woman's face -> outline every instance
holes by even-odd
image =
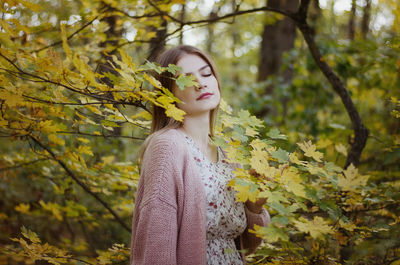
[[[186,54],[180,58],[176,64],[182,68],[182,74],[192,75],[196,78],[195,80],[200,85],[191,87],[187,87],[183,90],[179,89],[175,84],[172,91],[174,95],[183,102],[177,104],[178,108],[179,108],[186,112],[186,115],[196,116],[201,114],[208,113],[213,109],[217,107],[220,101],[220,93],[217,80],[213,74],[211,68],[207,63],[207,62],[197,55],[193,54]]]

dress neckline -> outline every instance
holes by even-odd
[[[185,138],[189,140],[197,150],[209,164],[213,164],[215,165],[220,163],[221,161],[221,157],[220,148],[221,147],[217,146],[217,161],[215,162],[208,159],[200,149],[194,140],[188,135],[184,132],[178,129],[177,130],[178,132],[182,134]]]

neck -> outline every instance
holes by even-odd
[[[183,123],[182,127],[183,131],[195,141],[204,152],[205,149],[206,151],[209,144],[210,121],[210,115],[208,111],[207,113],[197,116],[186,116]]]

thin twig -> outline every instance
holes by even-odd
[[[67,173],[72,179],[88,193],[92,196],[106,208],[111,214],[115,219],[126,231],[131,232],[130,228],[114,211],[104,200],[100,198],[98,194],[95,193],[78,178],[75,174],[63,161],[59,159],[56,155],[50,148],[46,146],[40,141],[31,135],[29,135],[30,139],[31,139],[43,149],[45,150],[50,154],[54,161],[56,161]]]
[[[29,165],[39,162],[48,160],[50,158],[41,158],[43,159],[39,159],[28,162],[22,163],[14,166],[2,168],[0,168],[0,172],[3,171],[11,170],[14,169],[23,167]]]

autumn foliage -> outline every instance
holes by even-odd
[[[185,113],[176,107],[177,99],[154,78],[154,73],[177,73],[178,66],[162,67],[145,59],[146,53],[161,41],[156,37],[163,34],[163,40],[176,37],[189,25],[215,26],[211,20],[201,22],[201,12],[196,8],[190,10],[185,23],[176,19],[180,7],[196,2],[182,1],[58,1],[54,6],[48,1],[6,0],[0,4],[0,194],[0,264],[115,264],[128,264],[131,221],[139,175],[137,155],[141,142],[148,136],[151,117],[151,103],[164,108],[167,116],[183,121]],[[400,264],[400,179],[400,67],[399,6],[390,0],[378,2],[392,10],[393,23],[383,34],[371,33],[370,38],[341,42],[323,32],[328,25],[322,23],[315,36],[322,62],[340,77],[340,83],[349,95],[370,135],[357,164],[345,165],[357,133],[340,99],[320,70],[301,36],[294,49],[285,55],[283,68],[291,68],[295,74],[289,86],[276,75],[256,84],[249,64],[258,57],[251,50],[239,59],[226,55],[226,44],[215,41],[214,56],[221,73],[224,98],[221,102],[215,142],[225,150],[229,161],[243,165],[235,171],[236,178],[229,183],[237,192],[238,200],[243,201],[266,197],[266,206],[272,217],[269,227],[254,227],[253,232],[265,240],[257,252],[247,257],[249,264]],[[251,12],[238,13],[234,8],[221,22],[235,17],[237,30],[225,22],[221,35],[243,30],[247,35],[258,34],[248,21]],[[286,15],[296,15],[272,11],[268,19],[254,14],[257,23],[273,23]],[[192,76],[180,75],[174,79],[181,89],[196,84]],[[262,118],[252,115],[266,104],[275,110]],[[239,9],[250,10],[264,4],[259,1],[244,1]],[[135,27],[135,40],[126,40],[121,32]],[[266,85],[275,88],[274,96],[263,94]],[[219,1],[218,6],[231,6],[229,1]],[[161,32],[166,23],[172,25],[167,32]],[[301,1],[301,6],[308,5],[310,1]],[[70,21],[75,15],[81,19]]]

